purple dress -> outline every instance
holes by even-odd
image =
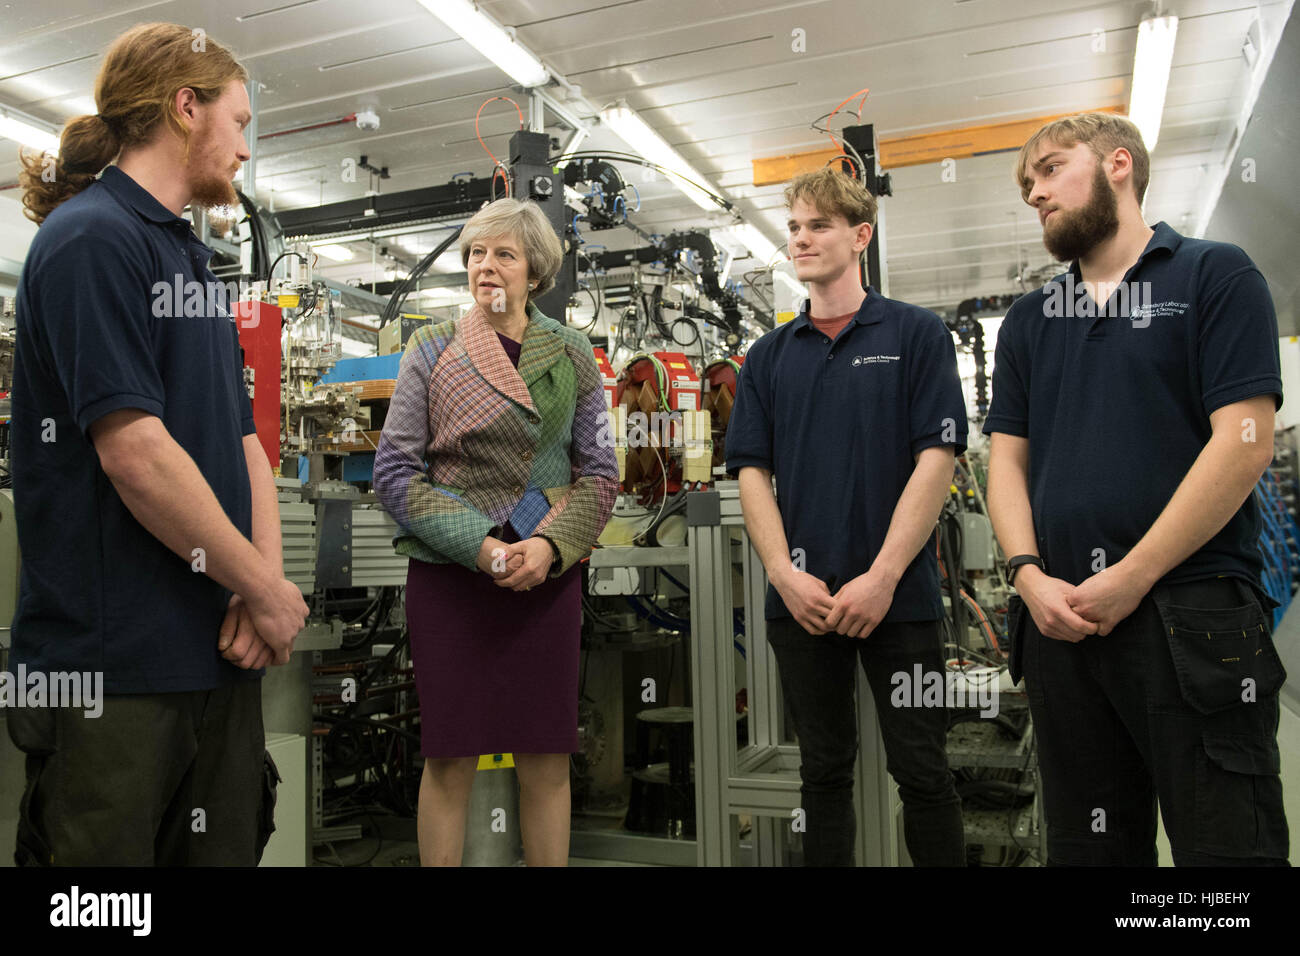
[[[525,592],[499,587],[490,575],[455,564],[431,564],[412,558],[409,562],[406,609],[421,717],[421,754],[425,757],[452,757],[502,753],[572,753],[578,749],[577,724],[581,562],[557,578],[549,578]],[[517,367],[522,344],[497,333],[513,364]],[[507,522],[501,538],[509,544],[520,539]]]

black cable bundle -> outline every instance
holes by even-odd
[[[432,265],[460,236],[463,226],[458,226],[450,234],[416,265],[409,275],[395,288],[380,318],[381,328],[396,318],[406,297],[414,290],[418,282]]]
[[[250,266],[250,274],[254,279],[263,274],[263,270],[269,259],[269,241],[264,229],[264,225],[254,203],[240,191],[236,189],[236,195],[250,222],[250,237],[253,244],[253,253]]]

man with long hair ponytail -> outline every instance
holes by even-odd
[[[241,91],[248,78],[245,70],[228,51],[200,31],[172,24],[140,24],[118,38],[110,47],[96,80],[94,95],[99,113],[71,119],[62,131],[58,157],[22,155],[20,179],[27,216],[40,225],[58,205],[87,188],[121,152],[142,157],[152,146],[152,157],[188,166],[175,179],[187,181],[191,200],[200,205],[231,205],[237,200],[230,184],[239,162],[226,162],[232,173],[191,162],[196,157],[211,160],[200,143],[192,143],[192,130],[174,98],[183,87],[199,106],[210,106],[237,82]],[[244,94],[243,110],[249,108]]]
[[[237,327],[222,287],[207,266],[212,251],[194,236],[184,209],[236,203],[231,180],[250,154],[243,133],[251,118],[244,67],[203,31],[156,22],[135,27],[112,42],[95,82],[96,115],[77,117],[64,127],[57,156],[24,156],[22,177],[26,215],[41,226],[27,254],[16,298],[16,341],[11,427],[12,474],[21,561],[20,599],[12,627],[12,670],[51,692],[10,711],[9,734],[26,755],[27,781],[19,812],[16,862],[49,865],[253,865],[269,835],[272,769],[265,754],[260,691],[264,665],[286,662],[308,611],[298,588],[283,577],[278,511],[271,468],[257,438],[243,378]]]

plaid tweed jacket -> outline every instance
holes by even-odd
[[[522,540],[535,535],[549,539],[560,553],[549,574],[557,578],[589,553],[610,516],[617,493],[618,473],[601,378],[588,337],[542,314],[530,303],[518,368],[514,367],[482,310],[478,305],[460,319],[421,328],[409,340],[375,458],[373,486],[379,500],[400,528],[393,540],[396,552],[430,563],[458,563],[474,571],[484,537],[499,534],[508,519]]]

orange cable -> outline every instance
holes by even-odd
[[[486,145],[481,136],[479,129],[480,116],[483,108],[490,103],[499,100],[503,100],[515,105],[519,118],[521,130],[523,128],[524,122],[521,109],[518,103],[509,97],[501,96],[496,96],[484,101],[480,106],[475,117],[475,126],[476,136],[480,144],[488,154],[496,166],[501,166],[502,164]]]
[[[827,130],[833,144],[838,149],[843,150],[843,147],[830,130],[831,121],[836,113],[837,113],[847,104],[856,97],[861,96],[863,102],[869,92],[869,88],[863,88],[848,97],[844,100],[831,112],[827,118],[826,124]],[[860,101],[858,109],[858,115],[860,119],[862,102]]]

